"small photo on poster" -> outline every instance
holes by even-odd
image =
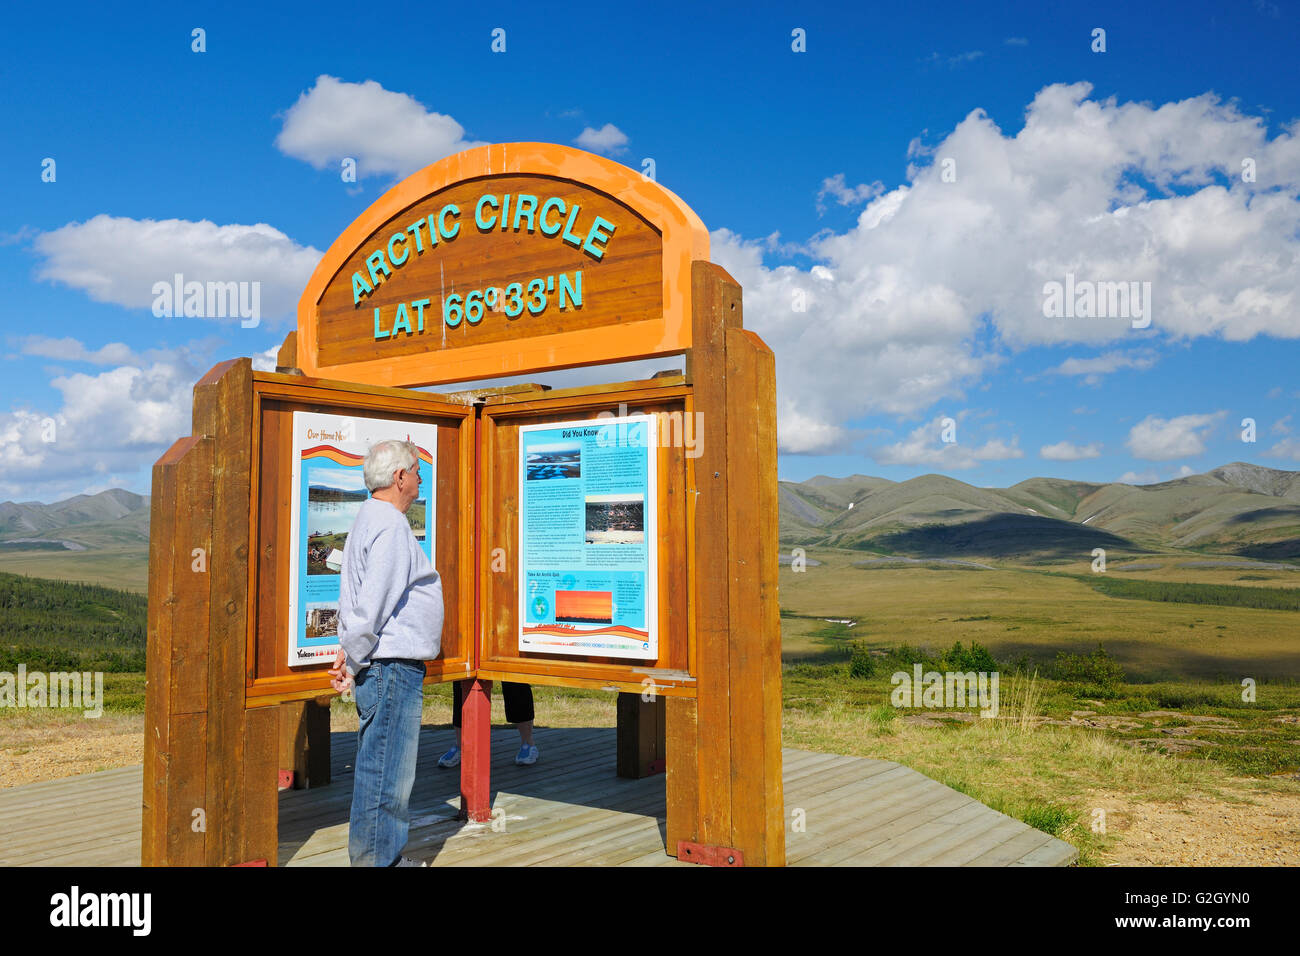
[[[427,532],[427,500],[419,497],[409,507],[405,514],[414,536],[420,543],[425,540]]]
[[[526,474],[527,480],[532,481],[554,479],[577,478],[581,477],[581,448],[577,441],[560,442],[534,445],[528,450]]]
[[[599,591],[555,590],[555,621],[559,623],[597,625],[613,624],[613,600],[611,591]]]
[[[644,494],[602,494],[585,496],[585,543],[589,545],[612,544],[643,544],[645,539]]]
[[[338,608],[333,602],[308,602],[306,606],[305,621],[305,635],[309,638],[337,637],[338,619]]]
[[[347,534],[355,521],[359,508],[368,496],[360,472],[328,467],[308,465],[307,546],[307,575],[339,574]]]

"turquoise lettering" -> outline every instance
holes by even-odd
[[[575,283],[570,283],[567,273],[562,273],[558,276],[560,309],[564,310],[570,304],[575,308],[582,308],[582,270],[577,270],[574,275]]]
[[[449,213],[454,216],[458,216],[460,211],[458,207],[454,204],[446,204],[439,213],[438,222],[439,233],[444,240],[453,240],[458,235],[460,227],[459,222],[455,223],[455,227],[449,230],[446,225],[446,219]]]
[[[384,259],[384,255],[382,250],[376,250],[367,257],[366,262],[372,284],[377,286],[379,283],[379,279],[376,273],[376,260],[378,263],[378,267],[382,272],[385,277],[391,276],[391,271]]]
[[[569,214],[562,237],[562,241],[575,247],[580,247],[582,243],[582,239],[571,232],[572,227],[580,211],[580,204],[575,204],[570,210]]]
[[[427,226],[430,237],[430,248],[437,246],[439,236],[434,214],[430,213],[427,218]]]
[[[603,257],[604,248],[616,228],[614,224],[596,215],[582,248],[584,252],[599,260]],[[607,228],[608,232],[602,231],[602,227]],[[600,243],[600,248],[595,244]]]
[[[400,260],[394,253],[394,243],[400,240],[404,245],[406,241],[406,236],[404,232],[398,232],[391,237],[388,244],[388,260],[396,267],[403,265],[409,255],[409,249],[404,247]]]
[[[476,205],[475,212],[475,223],[478,228],[485,231],[490,230],[496,225],[496,216],[494,212],[490,220],[486,221],[481,217],[482,208],[485,204],[491,206],[494,210],[498,209],[498,204],[496,198],[493,194],[485,194],[481,196]]]
[[[561,216],[565,213],[566,205],[561,197],[551,197],[542,206],[540,217],[540,230],[546,237],[553,237],[560,231],[562,223],[557,221],[553,226],[548,224],[547,213],[552,209],[557,209]]]
[[[423,240],[420,230],[425,224],[425,219],[420,219],[410,226],[407,227],[406,231],[414,236],[417,252],[418,255],[424,251]]]
[[[515,210],[512,227],[513,231],[519,231],[521,217],[527,216],[527,232],[534,233],[534,217],[537,204],[537,196],[525,194],[520,194],[516,197]]]
[[[374,309],[374,337],[376,340],[389,337],[389,333],[385,331],[381,331],[380,324],[380,309],[376,306]]]
[[[409,335],[411,330],[406,302],[401,302],[398,306],[394,326],[391,334],[395,337],[399,331],[404,331]]]
[[[354,306],[358,304],[362,295],[368,295],[373,292],[373,288],[359,272],[354,272],[352,279],[352,284],[354,296]]]
[[[419,300],[415,300],[410,304],[417,310],[417,332],[424,332],[424,310],[426,306],[430,305],[431,300],[427,298]]]

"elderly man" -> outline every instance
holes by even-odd
[[[409,833],[409,800],[415,776],[423,698],[424,662],[439,655],[443,620],[441,579],[414,536],[405,513],[417,496],[421,482],[417,448],[409,441],[388,440],[374,444],[363,462],[363,476],[371,497],[361,505],[344,547],[341,570],[338,632],[341,646],[330,673],[335,690],[354,690],[359,723],[349,835],[349,853],[352,866],[424,866],[401,855]]]

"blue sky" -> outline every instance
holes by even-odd
[[[289,12],[273,5],[133,5],[129,15],[87,3],[11,11],[0,39],[5,143],[0,152],[0,279],[5,286],[0,394],[0,498],[49,500],[119,486],[147,493],[151,462],[188,428],[189,388],[212,363],[236,355],[266,355],[291,327],[292,305],[320,251],[399,176],[471,143],[533,140],[587,145],[635,168],[653,157],[657,178],[693,206],[713,233],[713,256],[745,285],[746,320],[777,352],[782,479],[865,472],[899,480],[931,471],[999,487],[1036,475],[1146,482],[1244,460],[1279,468],[1300,468],[1300,157],[1292,4],[906,4],[887,11],[800,5],[578,5],[547,13],[533,5],[367,12],[353,4],[314,3]],[[229,320],[154,317],[150,281],[210,264],[227,277],[262,281],[263,318],[254,329]],[[1151,282],[1150,327],[1119,318],[1047,318],[1042,287],[1069,274],[1084,282]],[[341,181],[341,156],[360,156],[358,183]],[[506,52],[491,52],[492,29],[506,30]],[[793,29],[806,30],[806,53],[791,50]],[[1256,420],[1256,442],[1240,440],[1245,417]],[[206,51],[191,50],[193,28],[205,30]],[[1106,52],[1093,52],[1093,29],[1105,29]],[[55,159],[55,181],[41,181],[45,158]]]

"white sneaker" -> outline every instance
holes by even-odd
[[[516,765],[530,765],[536,763],[539,756],[539,749],[534,745],[523,744],[515,759]]]
[[[460,747],[454,746],[438,759],[437,766],[444,768],[451,768],[459,765],[461,758]]]

